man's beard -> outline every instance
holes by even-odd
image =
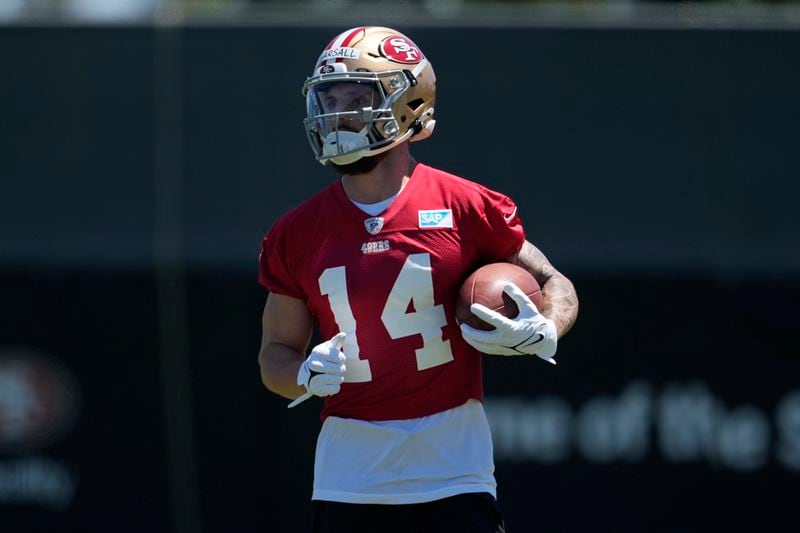
[[[355,162],[343,165],[339,165],[330,161],[330,166],[341,175],[359,175],[368,173],[375,169],[380,162],[386,157],[387,152],[383,152],[369,157],[365,156]]]

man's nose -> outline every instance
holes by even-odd
[[[363,123],[355,117],[350,116],[348,117],[338,117],[336,124],[337,129],[341,130],[357,132],[363,125]]]

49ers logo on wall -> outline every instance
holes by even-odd
[[[380,51],[383,56],[392,61],[407,64],[417,64],[423,59],[423,55],[415,44],[411,40],[398,35],[385,38],[380,45]]]
[[[0,346],[0,452],[29,452],[43,447],[68,433],[73,427],[80,409],[78,383],[70,372],[54,358],[30,348]]]

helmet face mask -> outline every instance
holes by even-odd
[[[308,139],[317,160],[324,164],[330,161],[339,165],[347,165],[361,158],[381,153],[407,140],[416,140],[429,137],[435,122],[432,118],[435,95],[435,76],[429,62],[408,38],[391,29],[376,27],[354,28],[337,36],[323,52],[318,61],[313,75],[306,80],[302,92],[306,99],[307,116],[304,123]]]
[[[302,89],[306,97],[307,117],[304,122],[309,141],[317,159],[323,163],[334,158],[337,163],[346,164],[363,157],[365,148],[379,149],[393,142],[399,135],[398,118],[394,116],[393,105],[412,85],[408,72],[396,70],[377,73],[325,74],[309,80]]]

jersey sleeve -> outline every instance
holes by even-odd
[[[483,189],[475,223],[473,229],[479,252],[483,261],[488,262],[504,261],[519,251],[525,240],[525,234],[515,202],[503,194],[487,189]]]
[[[305,295],[301,287],[292,274],[290,251],[287,245],[288,239],[284,230],[284,226],[279,222],[272,228],[262,240],[261,251],[259,257],[259,283],[273,293],[281,294],[305,300]]]

